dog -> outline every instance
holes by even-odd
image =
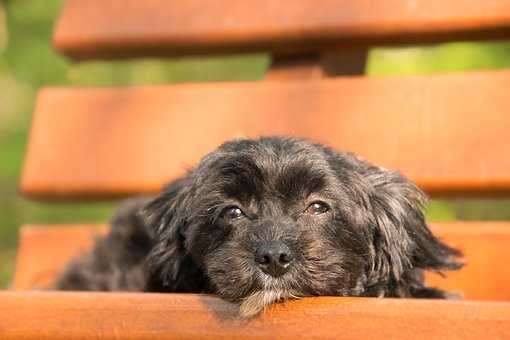
[[[184,176],[172,182],[159,196],[134,199],[126,202],[113,220],[109,234],[97,240],[92,252],[72,261],[55,283],[58,290],[78,290],[212,293],[239,306],[241,317],[252,317],[273,303],[290,299],[318,295],[374,297],[449,298],[450,293],[425,285],[423,275],[426,270],[438,272],[460,269],[459,251],[444,244],[429,231],[423,211],[427,198],[417,186],[398,173],[374,165],[350,153],[338,152],[326,146],[295,138],[264,137],[256,140],[245,139],[227,142],[201,160],[198,165]]]

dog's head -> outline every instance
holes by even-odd
[[[439,270],[459,268],[455,258],[458,253],[437,240],[428,229],[422,211],[426,199],[417,187],[398,174],[369,164],[350,154],[339,153],[323,146],[296,139],[264,138],[259,140],[244,140],[227,143],[206,157],[185,177],[174,182],[146,208],[146,212],[157,236],[156,245],[149,257],[152,272],[173,291],[198,291],[207,287],[222,298],[240,303],[243,316],[254,315],[269,304],[287,298],[315,295],[369,296],[418,296],[422,287],[421,269]]]

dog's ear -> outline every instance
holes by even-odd
[[[446,245],[433,235],[427,226],[423,210],[427,200],[425,194],[414,184],[398,173],[373,166],[363,162],[365,170],[364,177],[369,183],[369,194],[370,222],[373,233],[373,254],[372,274],[376,280],[390,280],[398,283],[410,268],[415,268],[440,272],[444,270],[457,269],[462,265],[456,260],[460,252]]]
[[[181,233],[188,221],[186,213],[186,202],[188,199],[190,187],[188,178],[183,178],[174,181],[166,188],[162,194],[150,202],[142,211],[145,220],[152,230],[154,234],[155,242],[147,260],[151,276],[151,285],[155,287],[162,286],[165,290],[178,291],[182,289],[191,274],[189,270],[193,270],[192,265],[188,263],[189,257],[184,245],[184,238]],[[162,288],[153,288],[157,290]]]

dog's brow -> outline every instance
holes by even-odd
[[[260,198],[266,179],[264,174],[251,157],[244,156],[240,156],[223,164],[222,164],[220,172],[223,180],[223,189],[228,196],[234,197],[242,201],[248,201],[252,198]]]
[[[276,182],[276,189],[282,196],[290,198],[307,196],[313,193],[320,192],[327,184],[325,172],[314,168],[307,164],[301,164],[299,165],[295,165],[285,168]]]

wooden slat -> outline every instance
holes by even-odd
[[[368,298],[345,298],[331,297],[309,298],[272,306],[260,317],[247,321],[236,319],[236,307],[212,296],[188,294],[78,293],[5,292],[0,294],[0,338],[5,339],[141,339],[284,339],[464,339],[508,339],[510,335],[510,303],[386,299]]]
[[[190,84],[156,87],[102,88],[45,88],[38,95],[21,185],[22,193],[34,197],[87,197],[157,191],[168,181],[181,175],[204,155],[226,140],[236,137],[266,135],[295,135],[326,143],[338,149],[352,151],[379,165],[400,170],[431,194],[446,194],[501,195],[510,193],[510,157],[505,157],[510,149],[510,95],[510,71],[499,71],[430,76],[364,78],[358,77],[303,82],[299,81],[250,83]]]
[[[268,51],[275,53],[287,53],[306,52],[350,46],[365,47],[371,45],[462,40],[505,38],[510,37],[510,0],[449,0],[388,0],[382,1],[360,0],[300,0],[280,2],[269,0],[188,0],[184,1],[146,0],[142,4],[135,0],[67,0],[55,31],[54,44],[59,51],[75,59],[141,56]]]
[[[510,270],[501,267],[501,259],[510,256],[510,222],[450,222],[446,223],[434,223],[433,231],[448,244],[463,251],[466,263],[462,269],[445,273],[447,277],[442,277],[437,274],[430,273],[426,274],[427,282],[432,286],[436,286],[452,292],[458,292],[463,299],[476,300],[510,301]]]
[[[13,283],[10,288],[19,290],[28,289],[45,289],[51,286],[57,276],[71,259],[85,253],[91,249],[95,238],[103,234],[107,231],[107,227],[102,225],[69,225],[49,226],[34,226],[25,226],[20,229]]]
[[[510,222],[458,222],[456,223],[440,223],[434,226],[434,232],[444,239],[447,243],[458,247],[464,251],[467,263],[463,269],[457,272],[449,272],[446,278],[442,278],[435,274],[428,275],[428,281],[433,285],[461,293],[465,299],[476,300],[510,301],[510,271],[501,269],[501,259],[510,258]],[[38,289],[50,287],[53,280],[62,269],[69,259],[89,249],[93,236],[101,233],[106,230],[104,226],[28,226],[21,229],[19,247],[13,289]]]

